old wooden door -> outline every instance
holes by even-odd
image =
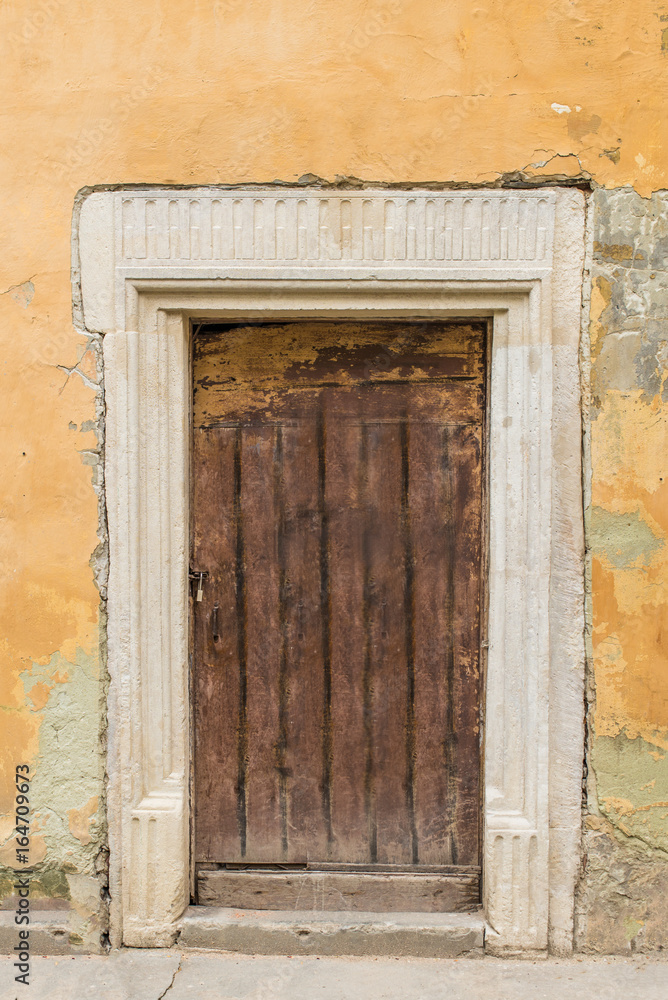
[[[476,907],[480,897],[480,752],[479,737],[484,378],[485,324],[425,322],[320,323],[202,327],[194,338],[193,570],[207,575],[194,583],[194,848],[198,902],[259,908],[310,906],[326,908],[446,910]]]

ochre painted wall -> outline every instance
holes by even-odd
[[[596,187],[634,191],[596,194],[591,324],[592,508],[586,521],[591,554],[592,649],[587,864],[579,902],[581,947],[649,947],[666,937],[660,902],[626,902],[620,939],[609,930],[617,915],[609,875],[612,856],[647,878],[660,896],[668,810],[668,405],[668,299],[662,299],[667,201],[650,195],[668,186],[668,3],[557,0],[435,3],[431,0],[278,0],[148,3],[35,0],[2,4],[2,250],[0,256],[1,420],[2,637],[0,759],[0,861],[12,862],[13,765],[27,760],[35,768],[33,853],[46,906],[64,908],[71,943],[97,947],[105,919],[98,875],[105,863],[104,769],[105,687],[97,581],[104,585],[103,553],[98,552],[99,408],[95,347],[75,331],[71,320],[70,235],[74,196],[82,186],[112,183],[216,183],[354,177],[370,181],[491,183],[504,177],[591,178]]]

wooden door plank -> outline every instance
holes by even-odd
[[[407,719],[409,692],[406,639],[407,617],[411,613],[405,559],[402,512],[403,466],[405,462],[402,423],[396,420],[380,419],[373,395],[365,394],[365,418],[362,426],[360,464],[365,519],[363,541],[363,615],[366,629],[365,648],[364,705],[371,737],[372,752],[370,813],[373,824],[369,858],[371,862],[408,863],[413,860],[413,837],[407,754]],[[387,392],[388,406],[397,394]]]
[[[281,783],[283,830],[283,857],[291,862],[311,857],[327,857],[328,829],[324,792],[323,741],[327,710],[325,674],[329,667],[326,605],[327,565],[326,541],[323,537],[323,500],[319,500],[320,493],[324,493],[324,446],[322,421],[317,411],[307,411],[297,420],[289,421],[277,429],[276,455],[280,615],[282,632],[281,675],[279,686],[279,718],[280,732],[278,765]]]
[[[458,427],[451,441],[451,458],[454,471],[454,509],[457,531],[455,536],[454,613],[453,642],[455,653],[452,698],[456,744],[454,775],[454,850],[452,860],[456,864],[473,864],[479,859],[481,822],[480,797],[480,679],[479,656],[481,608],[482,508],[482,471],[481,454],[482,428],[473,426]]]
[[[237,796],[238,735],[235,710],[239,703],[239,657],[236,603],[236,576],[234,510],[234,457],[237,428],[222,428],[214,431],[196,431],[194,462],[198,472],[195,482],[193,499],[195,516],[194,565],[208,572],[202,602],[194,602],[194,636],[198,657],[194,680],[194,703],[195,729],[198,736],[195,761],[195,859],[201,860],[215,859],[228,853],[238,841]],[[214,642],[212,626],[213,606],[218,606],[219,640]]]
[[[353,873],[200,871],[198,878],[198,902],[203,905],[243,909],[392,912],[459,912],[475,910],[480,907],[480,875],[467,873],[442,875],[405,873],[399,874]]]
[[[452,492],[452,471],[448,454],[449,429],[425,412],[412,419],[410,430],[410,511],[415,572],[415,765],[414,772],[416,825],[419,848],[418,862],[449,864],[453,855],[452,806],[451,798],[454,784],[452,750],[452,697],[454,662],[453,638],[455,525]]]
[[[331,638],[331,731],[329,780],[332,836],[329,856],[334,861],[360,862],[369,860],[371,832],[370,795],[371,742],[365,731],[364,694],[363,690],[365,637],[363,614],[363,575],[362,542],[364,527],[364,516],[360,501],[360,478],[361,418],[357,396],[352,399],[336,390],[327,390],[323,395],[326,442],[326,504],[329,534],[329,575]]]
[[[281,858],[283,847],[279,777],[276,765],[276,750],[279,739],[279,684],[281,641],[279,614],[279,574],[276,527],[275,469],[276,428],[270,424],[254,423],[243,427],[238,458],[240,483],[238,519],[243,576],[246,634],[246,704],[239,718],[240,739],[243,747],[239,779],[242,830],[237,854],[228,860],[242,860],[247,857],[260,861]]]

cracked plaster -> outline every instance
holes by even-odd
[[[591,649],[589,683],[587,807],[584,818],[583,871],[578,895],[576,943],[583,950],[623,952],[668,947],[668,926],[664,915],[668,876],[668,770],[668,696],[664,687],[668,669],[668,601],[664,584],[668,576],[668,400],[665,344],[668,340],[668,195],[659,193],[645,200],[632,190],[598,191],[594,195],[595,208],[590,323],[592,396],[589,427],[592,471],[591,504],[586,513],[586,536],[591,566]]]

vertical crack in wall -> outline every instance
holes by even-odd
[[[97,444],[97,459],[93,468],[93,484],[98,506],[97,545],[89,560],[95,585],[99,594],[99,614],[98,629],[100,681],[99,692],[99,746],[103,769],[99,809],[103,836],[95,861],[95,870],[99,881],[100,903],[100,947],[103,952],[110,951],[110,908],[111,900],[109,874],[108,805],[108,700],[110,681],[107,662],[107,593],[109,566],[108,526],[105,483],[105,455],[106,411],[104,385],[103,334],[86,329],[83,307],[79,242],[80,210],[90,189],[82,188],[75,197],[72,216],[71,247],[72,320],[75,328],[87,338],[86,349],[94,352],[97,381],[95,400],[95,413]]]
[[[100,945],[103,951],[109,951],[110,912],[108,826],[108,725],[107,704],[109,688],[109,677],[107,665],[107,590],[109,566],[109,555],[105,479],[105,442],[106,420],[102,336],[98,334],[89,335],[89,346],[95,353],[98,388],[95,401],[98,447],[98,460],[94,484],[98,505],[98,543],[90,559],[95,584],[100,595],[99,612],[100,711],[100,750],[103,762],[103,775],[100,807],[105,835],[96,859],[96,869],[100,883],[101,911],[101,928]]]
[[[591,193],[585,200],[585,248],[582,278],[581,330],[580,345],[580,376],[582,427],[582,476],[583,490],[582,499],[584,534],[584,636],[585,672],[583,694],[584,753],[582,764],[582,818],[579,875],[575,888],[573,938],[573,946],[577,951],[581,921],[587,918],[581,901],[583,881],[585,874],[585,831],[586,817],[589,810],[589,762],[591,734],[589,713],[593,710],[595,695],[593,668],[591,562],[589,512],[591,504],[592,469],[591,438],[591,371],[590,326],[591,291],[595,212],[594,199]]]

